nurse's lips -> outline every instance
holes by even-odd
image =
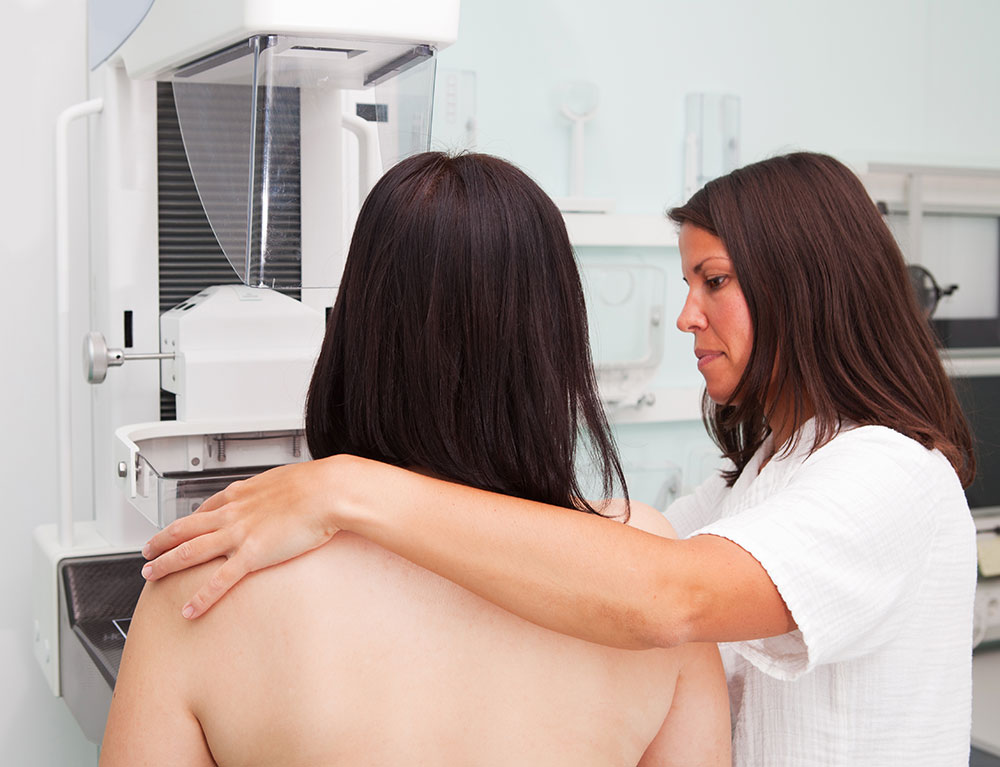
[[[695,349],[695,354],[698,359],[697,367],[701,369],[710,362],[724,355],[722,352],[699,349]]]

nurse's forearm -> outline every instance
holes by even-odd
[[[656,537],[595,516],[484,492],[355,458],[338,456],[340,476],[350,478],[335,484],[344,492],[335,523],[455,582],[523,618],[556,631],[604,644],[634,648],[651,647],[659,642],[647,636],[642,622],[627,598],[636,588],[632,567],[617,573],[606,563],[614,556],[662,556],[662,549],[652,550],[647,539]],[[613,532],[633,533],[623,545]]]
[[[746,584],[740,557],[750,557],[733,543],[706,535],[687,542],[666,539],[591,515],[490,493],[429,478],[408,471],[348,456],[328,459],[338,493],[333,524],[360,535],[460,585],[519,616],[546,628],[601,644],[634,649],[674,645],[689,641],[716,641],[770,635],[787,630],[786,612],[778,596],[779,620],[772,608],[768,621],[754,617],[754,610],[732,610],[761,595],[751,593],[760,583],[751,576]]]

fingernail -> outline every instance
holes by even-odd
[[[181,613],[184,618],[188,619],[192,617],[194,613],[194,609],[192,605],[188,604],[183,608]]]
[[[142,577],[148,580],[152,574],[152,568],[149,563],[142,568],[141,573]]]
[[[141,553],[144,558],[149,558],[150,550],[150,546],[147,542],[142,548]]]

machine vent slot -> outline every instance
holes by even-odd
[[[239,280],[218,243],[200,200],[187,161],[170,83],[157,83],[159,263],[159,309],[161,313],[181,303],[207,287],[218,284],[239,284]],[[271,201],[272,220],[278,220],[287,231],[283,238],[288,254],[301,251],[300,220],[301,195],[300,183],[298,92],[293,89],[282,89],[281,98],[288,100],[282,112],[287,118],[275,133],[276,143],[280,148],[279,159],[289,171],[282,196]],[[176,420],[175,395],[161,390],[160,420]],[[297,261],[282,266],[286,282],[300,282],[300,270]],[[300,300],[300,289],[281,289],[286,294]],[[234,87],[234,109],[237,98],[242,101]]]
[[[124,347],[130,350],[133,346],[133,310],[125,310],[123,314],[123,323]]]

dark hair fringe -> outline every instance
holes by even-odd
[[[716,404],[703,397],[703,418],[712,437],[736,468],[723,474],[731,486],[768,435],[769,406],[791,393],[795,424],[801,425],[807,405],[813,409],[817,431],[812,451],[831,440],[845,423],[887,426],[945,455],[966,487],[974,480],[976,466],[971,432],[939,355],[936,336],[917,306],[901,252],[876,207],[856,175],[832,157],[802,151],[754,163],[708,183],[684,205],[670,210],[667,217],[679,224],[690,223],[720,238],[728,251],[748,305],[755,339],[748,365],[728,403]],[[791,450],[799,439],[798,433],[786,449]]]
[[[616,483],[627,501],[628,493],[617,449],[599,398],[590,354],[586,309],[575,258],[561,214],[548,196],[527,175],[505,161],[487,155],[426,153],[410,157],[389,170],[370,192],[360,212],[338,294],[307,397],[306,436],[313,458],[348,453],[397,465],[420,468],[447,479],[478,488],[593,513],[602,513],[585,500],[576,475],[576,457],[581,438],[591,454],[606,498],[612,497]]]

